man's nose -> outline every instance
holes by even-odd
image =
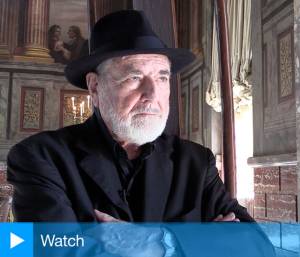
[[[152,100],[153,99],[155,99],[157,92],[157,87],[154,79],[150,77],[144,77],[143,81],[142,82],[141,88],[142,90],[142,94],[144,98]]]

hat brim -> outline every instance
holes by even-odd
[[[68,81],[75,86],[83,89],[87,89],[86,80],[86,74],[92,71],[95,71],[96,67],[102,62],[111,58],[116,57],[138,54],[161,54],[166,56],[170,59],[171,63],[171,73],[177,73],[196,59],[193,53],[186,49],[180,48],[158,48],[156,49],[137,49],[117,51],[109,52],[105,54],[101,53],[100,55],[96,53],[91,55],[85,56],[78,59],[69,63],[65,68],[65,75]]]

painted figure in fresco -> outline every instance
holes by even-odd
[[[82,36],[80,28],[77,26],[73,25],[69,27],[68,34],[70,40],[67,42],[68,46],[68,48],[71,53],[69,60],[72,61],[77,59],[82,56],[82,52],[84,51],[84,47],[86,47],[86,44],[87,40],[85,40]]]
[[[50,27],[48,33],[48,47],[50,51],[50,55],[54,60],[56,63],[60,63],[65,64],[69,61],[71,57],[71,53],[68,49],[68,45],[63,42],[61,38],[61,28],[60,26],[55,24]]]

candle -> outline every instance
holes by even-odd
[[[87,96],[88,103],[87,104],[89,110],[90,108],[90,95]]]
[[[84,114],[85,112],[85,108],[84,105],[85,107],[85,102],[83,100],[82,103],[82,109]]]
[[[80,115],[82,118],[83,112],[83,106],[81,102],[80,107]]]
[[[74,100],[75,102],[75,97],[71,97],[73,110],[74,110],[75,105]]]
[[[76,118],[76,106],[74,104],[73,109],[73,117],[75,121]]]

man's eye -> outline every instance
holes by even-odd
[[[129,79],[132,81],[140,81],[143,79],[141,77],[137,76],[133,76]]]
[[[169,78],[167,77],[159,77],[159,80],[162,82],[168,82],[169,80]]]

